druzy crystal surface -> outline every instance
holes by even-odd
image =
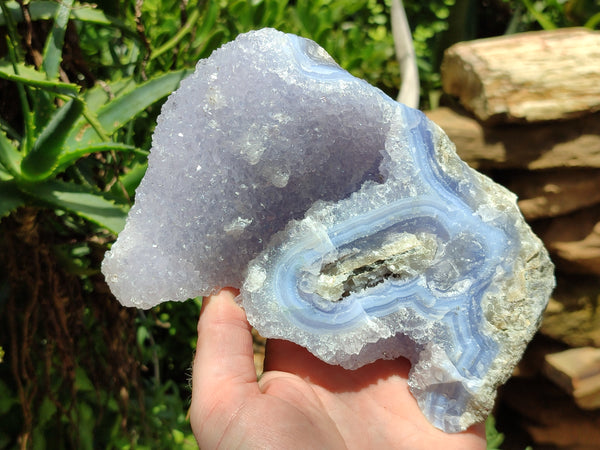
[[[240,300],[250,321],[263,336],[293,340],[326,362],[354,369],[381,358],[408,357],[412,364],[409,385],[425,416],[436,426],[448,432],[457,432],[484,418],[493,404],[496,387],[508,377],[538,325],[553,285],[553,267],[544,248],[522,219],[512,194],[461,162],[445,134],[419,111],[400,105],[375,88],[344,71],[315,42],[269,29],[244,34],[198,63],[195,71],[168,100],[158,121],[148,166],[126,225],[103,264],[103,271],[114,294],[124,305],[148,308],[162,302],[210,294],[226,286],[241,287]]]

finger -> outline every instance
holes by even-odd
[[[193,366],[192,383],[192,398],[191,413],[201,420],[213,411],[215,407],[236,409],[238,403],[243,401],[248,394],[258,391],[253,355],[251,328],[247,321],[245,313],[234,301],[237,291],[230,289],[224,289],[217,295],[205,298],[198,325],[198,342]]]

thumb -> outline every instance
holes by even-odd
[[[190,413],[192,427],[196,436],[214,420],[218,420],[219,412],[224,414],[236,410],[246,398],[259,392],[254,364],[251,329],[244,312],[235,302],[236,290],[227,288],[217,294],[204,299],[198,326],[198,340],[192,375],[192,401]]]

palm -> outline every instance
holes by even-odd
[[[352,372],[324,363],[299,346],[285,341],[271,340],[267,345],[264,374],[257,383],[253,363],[251,333],[243,312],[233,301],[233,291],[224,291],[207,303],[199,321],[199,345],[194,365],[192,426],[201,448],[366,448],[458,448],[462,449],[485,448],[483,426],[477,426],[462,434],[445,434],[428,423],[408,389],[406,381],[410,366],[407,360],[379,361]]]

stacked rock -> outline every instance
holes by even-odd
[[[600,233],[600,78],[600,33],[583,29],[565,29],[548,32],[535,32],[456,44],[447,50],[442,69],[443,87],[448,94],[458,97],[461,107],[436,109],[428,114],[456,144],[458,153],[469,165],[487,173],[519,196],[518,204],[524,216],[548,248],[557,267],[557,287],[547,308],[541,330],[543,337],[533,342],[531,359],[522,365],[521,375],[528,375],[509,383],[505,398],[529,422],[534,419],[536,426],[525,426],[538,444],[583,446],[600,441],[600,413],[588,411],[600,407]],[[555,414],[547,414],[548,398],[558,399]],[[555,388],[548,379],[567,393],[549,393]]]

